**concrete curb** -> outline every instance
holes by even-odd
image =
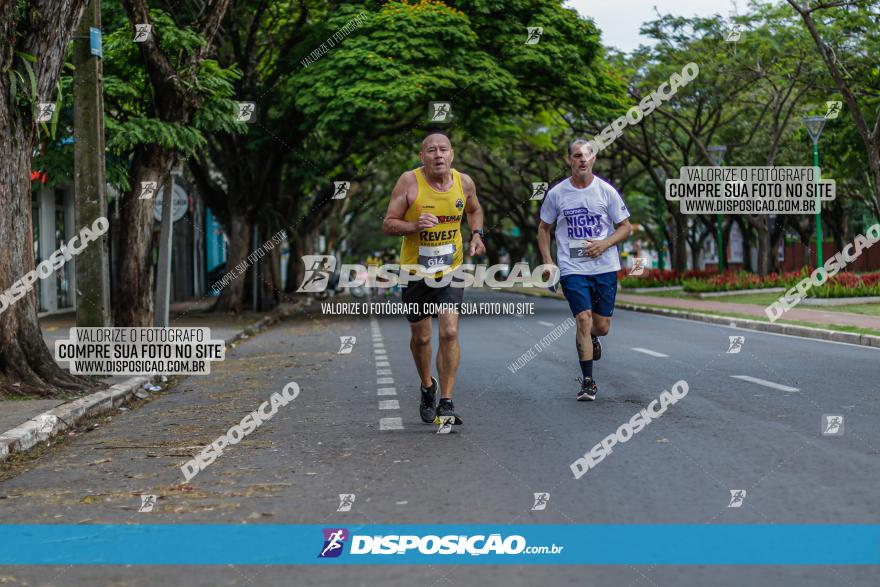
[[[10,454],[24,452],[41,442],[45,441],[63,431],[74,427],[83,419],[103,414],[121,405],[146,383],[152,381],[150,376],[140,376],[130,378],[109,388],[63,404],[28,420],[15,428],[0,433],[0,462],[6,460]],[[241,330],[236,334],[224,340],[227,347],[234,348],[235,343],[260,331],[281,320],[287,314],[281,309],[277,309],[268,315]]]
[[[683,311],[625,303],[617,303],[616,308],[691,320],[759,331],[773,333],[846,343],[876,348],[880,348],[880,336],[853,333],[817,328],[785,324],[779,324],[732,317],[704,314],[697,312]]]
[[[816,298],[806,297],[801,299],[800,303],[805,305],[814,306],[832,306],[856,304],[863,304],[876,303],[880,302],[880,296],[871,296],[867,297],[828,298]]]

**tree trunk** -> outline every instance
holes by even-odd
[[[223,289],[213,309],[217,312],[231,312],[240,313],[244,308],[244,298],[246,281],[246,274],[250,269],[246,260],[249,254],[251,228],[243,213],[232,211],[227,228],[229,243],[227,252],[226,275],[230,280]]]
[[[769,229],[766,222],[755,222],[754,227],[757,233],[756,239],[757,245],[757,273],[762,276],[770,273],[772,264],[772,258],[774,255],[774,251],[771,246]]]
[[[304,242],[299,232],[295,233],[289,230],[288,235],[289,252],[287,266],[287,279],[284,291],[289,294],[294,294],[303,280],[304,268],[301,261],[302,255],[304,255]]]
[[[697,246],[692,246],[690,250],[691,260],[691,265],[694,270],[700,269],[701,247]]]
[[[24,296],[16,300],[9,299],[9,293],[0,302],[0,395],[33,395],[49,396],[59,388],[73,390],[85,388],[89,381],[71,375],[62,370],[55,362],[43,339],[37,316],[36,283]],[[23,121],[17,118],[9,119],[14,128],[0,134],[0,150],[11,155],[0,163],[0,211],[0,232],[4,241],[0,258],[0,292],[6,291],[10,286],[35,268],[32,229],[31,193],[29,180],[32,148],[28,144],[30,130],[21,127],[30,125],[30,120]],[[42,256],[48,260],[50,252],[45,252]]]
[[[18,84],[15,104],[11,97],[10,79],[14,74],[0,76],[0,176],[0,234],[4,238],[0,250],[0,294],[35,268],[33,243],[30,175],[36,128],[28,100],[41,101],[39,97],[52,96],[66,53],[70,37],[81,16],[86,0],[62,2],[32,0],[27,7],[28,13],[38,15],[36,20],[16,20],[20,5],[16,2],[0,2],[0,61],[8,68],[20,66],[15,50],[37,57],[33,67],[37,90],[37,96],[30,96],[25,88]],[[55,362],[43,339],[37,316],[36,285],[19,299],[12,300],[7,296],[0,297],[0,396],[17,395],[33,395],[48,396],[60,390],[78,390],[97,386],[88,380],[65,373]],[[48,258],[52,251],[47,251],[42,257]]]
[[[261,261],[261,283],[262,295],[261,306],[263,311],[269,311],[276,307],[280,302],[282,285],[280,278],[280,245],[275,247],[265,255]]]
[[[116,327],[153,327],[154,266],[152,257],[154,212],[154,199],[139,199],[142,181],[155,181],[161,187],[173,164],[173,157],[158,145],[144,145],[136,149],[130,173],[131,189],[123,194],[120,209],[120,226],[122,227],[118,253],[119,263],[116,287],[119,294],[114,297],[114,322]],[[169,193],[162,197],[172,197]]]
[[[672,236],[670,243],[672,246],[672,261],[673,269],[680,272],[687,271],[687,241],[686,237],[687,227],[687,217],[679,213],[673,213],[673,218],[676,225],[676,229]]]

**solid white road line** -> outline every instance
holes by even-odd
[[[387,387],[383,388],[379,388],[376,393],[380,396],[391,396],[396,395],[396,388],[392,387]]]
[[[646,354],[652,356],[656,357],[665,358],[669,356],[665,354],[661,353],[648,349],[637,347],[631,347],[634,351]]]
[[[730,377],[775,389],[788,392],[798,392],[800,389],[776,383],[762,379],[744,375],[731,375]]]
[[[400,417],[387,417],[380,419],[380,431],[391,430],[399,430],[403,429],[402,418]]]
[[[395,398],[391,400],[379,400],[379,410],[385,410],[400,409],[399,402]]]

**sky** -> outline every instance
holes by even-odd
[[[703,16],[718,14],[727,17],[734,13],[734,0],[566,0],[565,5],[578,11],[582,16],[592,18],[600,30],[603,44],[628,52],[650,40],[639,35],[639,28],[644,22],[656,19],[655,5],[662,14],[670,14],[689,17],[696,15]],[[736,0],[742,13],[746,6],[746,0]]]

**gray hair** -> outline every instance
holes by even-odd
[[[588,144],[593,152],[595,152],[591,142],[582,138],[578,138],[570,143],[569,148],[569,156],[572,156],[576,147],[582,144]]]

